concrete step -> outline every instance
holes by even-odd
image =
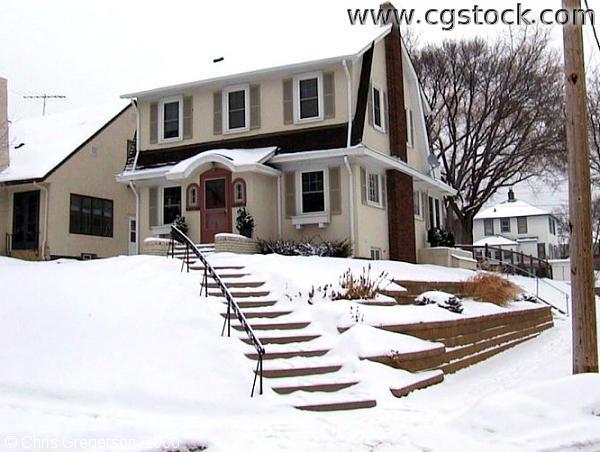
[[[345,382],[318,383],[308,384],[286,385],[284,384],[271,387],[277,394],[289,394],[297,391],[314,392],[336,392],[358,384],[358,381],[349,381]]]
[[[242,310],[243,313],[247,319],[256,318],[275,318],[291,314],[293,311],[277,311],[271,310],[267,311],[259,310]],[[236,318],[235,314],[231,313],[229,317],[233,319]],[[222,317],[226,317],[227,313],[225,312],[220,314]]]
[[[259,339],[263,345],[274,344],[288,344],[300,342],[308,342],[316,339],[322,336],[316,334],[306,334],[302,335],[292,335],[288,336],[284,335],[278,336],[271,336],[259,337]],[[249,338],[241,338],[242,341],[250,345],[253,343]]]
[[[218,273],[221,279],[225,280],[232,279],[236,279],[244,277],[249,276],[248,274],[240,273]]]
[[[224,281],[225,285],[229,288],[257,288],[263,286],[266,282],[252,281]],[[209,289],[219,288],[218,287],[217,283],[213,282],[209,282],[208,285]]]
[[[303,321],[299,322],[285,322],[263,323],[250,323],[252,329],[257,330],[290,330],[303,329],[310,325],[311,321]],[[239,331],[243,331],[243,327],[240,325],[233,325],[233,329],[234,328]]]
[[[351,410],[360,409],[371,408],[376,406],[376,400],[351,400],[349,401],[332,402],[326,403],[321,403],[302,405],[296,405],[295,408],[300,410],[309,411],[334,411]]]
[[[444,378],[444,372],[429,371],[422,374],[415,374],[415,379],[409,383],[401,387],[390,388],[390,390],[394,396],[399,398],[403,397],[416,390],[422,389],[443,382]]]
[[[324,374],[338,372],[342,367],[342,365],[317,365],[315,366],[295,367],[285,368],[263,369],[263,376],[266,378],[281,378]]]
[[[267,351],[263,358],[264,360],[279,359],[283,359],[299,357],[314,357],[323,356],[330,351],[327,349],[317,349],[313,350],[299,350],[291,351],[271,352]],[[259,355],[256,353],[248,353],[244,355],[250,359],[257,360]]]
[[[235,298],[241,298],[262,297],[270,295],[270,291],[258,290],[260,291],[242,290],[230,290],[231,295]],[[208,293],[209,296],[220,297],[222,296],[222,292],[213,290]]]
[[[235,300],[237,304],[241,309],[267,307],[275,305],[278,302],[275,300]],[[226,305],[228,303],[222,302]]]

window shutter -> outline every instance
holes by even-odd
[[[386,180],[386,176],[387,175],[383,174],[379,176],[380,180],[381,188],[381,198],[382,206],[385,208],[387,204],[387,193]]]
[[[222,92],[218,91],[213,93],[213,134],[218,135],[222,134]]]
[[[388,108],[388,99],[387,92],[383,91],[383,130],[386,131],[388,130],[389,119]]]
[[[284,79],[283,82],[283,120],[284,124],[293,124],[293,84],[292,79]]]
[[[193,96],[183,97],[183,139],[191,139],[193,135]]]
[[[365,169],[361,167],[360,169],[361,189],[361,200],[362,204],[367,204],[367,178],[366,171]]]
[[[149,223],[150,227],[158,225],[158,187],[149,187]]]
[[[327,72],[323,74],[324,96],[324,118],[326,119],[335,117],[335,81],[333,72]]]
[[[341,189],[340,176],[340,167],[329,168],[329,186],[330,206],[330,210],[332,215],[338,215],[342,213]]]
[[[151,103],[150,106],[150,144],[156,144],[158,140],[158,103]]]
[[[296,215],[295,185],[295,176],[294,172],[285,172],[284,175],[285,204],[285,214],[286,218],[290,218]]]
[[[260,96],[260,85],[252,85],[250,88],[250,129],[256,129],[260,128],[261,124]]]
[[[374,125],[373,120],[373,88],[372,84],[369,84],[369,90],[367,98],[367,114],[368,124],[372,126]]]

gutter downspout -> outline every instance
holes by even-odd
[[[350,231],[352,251],[352,256],[355,256],[355,219],[354,212],[355,208],[354,203],[354,178],[351,166],[347,155],[345,155],[343,159],[349,178],[349,199]],[[349,71],[346,58],[342,62],[347,84],[347,112],[348,116],[347,139],[347,148],[351,148],[352,120],[352,83],[350,71]]]
[[[136,221],[136,243],[135,247],[136,255],[140,255],[140,223],[139,219],[140,215],[140,200],[139,193],[135,187],[132,181],[130,180],[129,185],[133,192],[136,200],[136,209],[135,213]],[[133,166],[133,170],[135,170],[137,166],[137,163],[140,151],[140,116],[139,111],[137,105],[137,100],[132,100],[131,102],[134,107],[136,111],[136,154],[134,160]]]
[[[282,197],[281,193],[282,187],[282,174],[277,175],[277,215],[278,239],[282,239]]]
[[[48,188],[44,185],[39,184],[38,182],[34,182],[33,186],[40,188],[44,193],[45,200],[44,213],[44,224],[43,237],[41,249],[41,256],[42,260],[46,260],[47,233],[48,223],[48,215],[49,197],[49,193]]]

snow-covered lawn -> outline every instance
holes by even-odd
[[[199,273],[179,273],[180,262],[158,257],[138,256],[83,262],[60,261],[34,264],[0,257],[0,363],[0,450],[156,450],[163,444],[204,444],[214,451],[316,451],[479,450],[600,449],[600,378],[596,375],[570,377],[570,321],[561,316],[555,318],[555,327],[537,338],[475,366],[446,377],[446,382],[397,400],[387,389],[395,381],[407,381],[404,372],[375,363],[355,359],[358,354],[383,353],[389,348],[409,350],[425,346],[415,339],[367,327],[366,323],[376,322],[376,312],[397,312],[392,308],[359,306],[365,321],[343,334],[335,336],[332,330],[351,317],[349,305],[338,302],[309,304],[296,300],[295,315],[322,318],[318,328],[328,334],[333,353],[350,361],[349,371],[366,375],[364,387],[376,395],[378,404],[374,409],[331,413],[312,413],[296,411],[268,389],[262,397],[249,398],[254,363],[243,356],[250,348],[235,338],[220,338],[222,306],[214,299],[199,298]],[[274,297],[282,297],[335,281],[349,267],[358,273],[369,262],[356,260],[267,256],[212,255],[213,264],[244,264],[248,279],[266,281]],[[399,263],[372,262],[373,275],[387,270],[394,278],[409,280],[466,280],[472,272]],[[458,315],[435,306],[410,306],[405,312],[428,312],[439,316]],[[465,315],[501,308],[473,302],[465,302]],[[531,292],[535,284],[524,277],[517,282]]]

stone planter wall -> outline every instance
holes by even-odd
[[[456,248],[442,247],[436,247],[432,248],[423,248],[418,250],[418,264],[429,264],[443,266],[453,268],[461,268],[475,270],[477,267],[477,261],[473,259],[471,252]]]
[[[170,240],[161,238],[147,238],[142,242],[142,247],[141,254],[160,256],[166,256],[168,252],[170,244]]]
[[[215,234],[215,252],[227,252],[241,254],[255,254],[259,252],[258,241],[236,234],[221,233],[223,234]]]

